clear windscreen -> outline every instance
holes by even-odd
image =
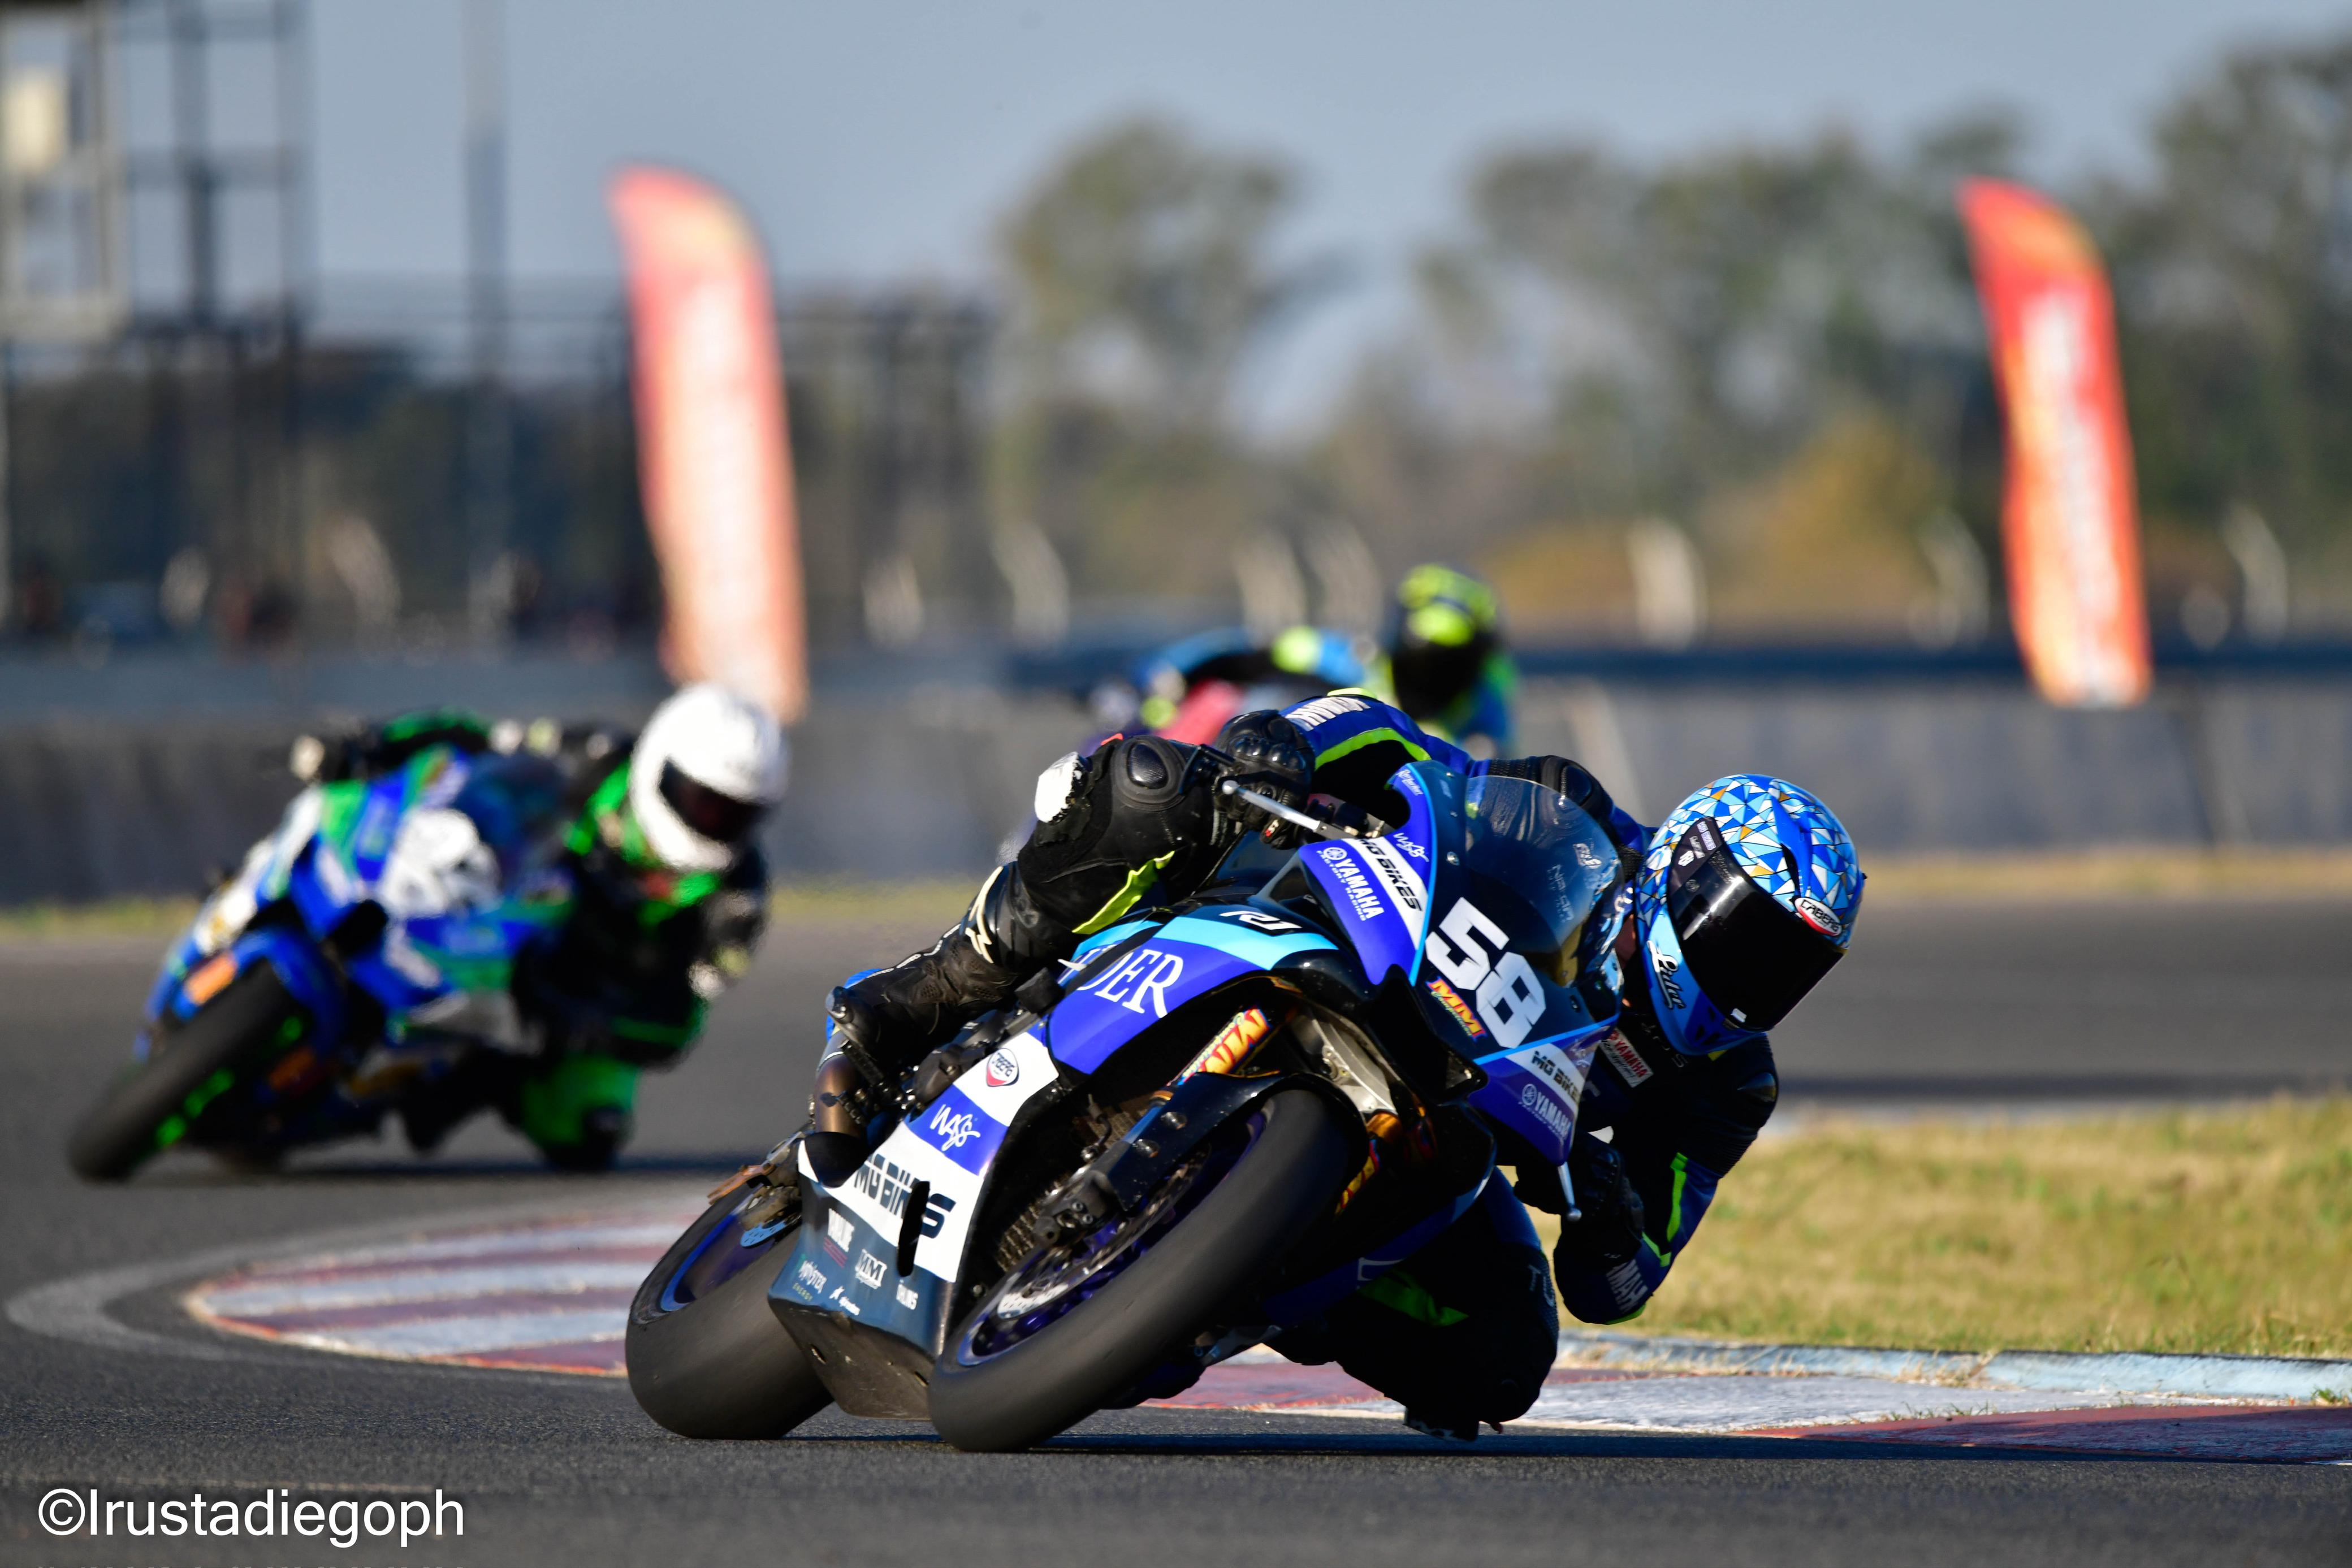
[[[1508,936],[1510,948],[1532,956],[1559,955],[1552,977],[1564,982],[1569,977],[1583,925],[1611,889],[1619,869],[1616,847],[1602,825],[1563,795],[1528,780],[1482,775],[1466,780],[1464,865],[1469,895]]]

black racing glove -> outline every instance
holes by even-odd
[[[540,1027],[541,1051],[550,1056],[604,1051],[612,1042],[611,1012],[558,979],[551,947],[536,943],[520,951],[514,961],[509,989],[521,1015]]]
[[[712,894],[704,902],[704,938],[688,969],[688,981],[697,996],[708,1004],[749,973],[754,951],[764,929],[766,910],[761,890],[731,887]]]
[[[1244,789],[1295,809],[1305,805],[1314,771],[1314,757],[1301,731],[1278,711],[1268,709],[1235,716],[1222,729],[1213,749],[1232,762],[1232,771],[1224,777]],[[1224,779],[1219,779],[1216,804],[1220,812],[1237,822],[1244,831],[1263,831],[1270,841],[1278,841],[1294,826],[1240,798],[1222,792]]]
[[[1556,1254],[1562,1260],[1604,1271],[1637,1256],[1643,1243],[1645,1218],[1643,1202],[1628,1176],[1622,1157],[1613,1146],[1580,1130],[1575,1135],[1568,1163],[1575,1203],[1581,1218],[1563,1218]]]

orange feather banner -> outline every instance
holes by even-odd
[[[1971,179],[1958,193],[2006,421],[2008,471],[2003,531],[2012,622],[2029,672],[2044,697],[2064,706],[2125,706],[2144,700],[2151,685],[2151,665],[2130,440],[2126,422],[2111,297],[2103,265],[2086,233],[2065,211],[2021,186]]]
[[[662,657],[674,679],[719,682],[766,706],[788,725],[803,715],[808,697],[804,609],[785,401],[770,277],[760,244],[735,204],[708,184],[673,171],[631,166],[613,179],[607,193],[626,264],[633,338],[635,401],[644,506],[667,602]]]

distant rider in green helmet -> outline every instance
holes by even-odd
[[[1334,691],[1360,691],[1401,708],[1424,729],[1483,758],[1509,754],[1514,747],[1511,704],[1517,676],[1504,642],[1496,595],[1480,579],[1442,565],[1425,564],[1408,571],[1395,594],[1383,642],[1315,626],[1295,625],[1265,641],[1240,628],[1211,629],[1155,651],[1120,677],[1097,686],[1091,700],[1104,724],[1132,732],[1138,727],[1188,744],[1210,742],[1228,719],[1248,707],[1275,706]],[[1221,701],[1203,700],[1213,687]]]
[[[1516,668],[1505,645],[1495,591],[1479,579],[1442,565],[1426,564],[1407,572],[1399,588],[1386,644],[1384,669],[1376,669],[1370,685],[1376,694],[1392,694],[1391,700],[1425,730],[1458,744],[1475,757],[1506,756],[1514,750],[1511,703],[1517,682]]]
[[[768,874],[753,834],[783,789],[788,751],[776,721],[758,706],[719,685],[697,684],[663,701],[641,733],[589,726],[492,724],[464,709],[430,710],[331,737],[305,737],[294,747],[293,771],[309,782],[379,776],[434,745],[483,757],[494,782],[498,753],[553,765],[564,782],[562,791],[514,790],[526,835],[545,842],[575,887],[572,908],[550,938],[518,956],[511,987],[518,1011],[537,1036],[532,1051],[478,1051],[400,1113],[412,1146],[429,1152],[475,1112],[493,1107],[562,1169],[609,1167],[630,1134],[637,1077],[644,1069],[674,1067],[698,1040],[710,1002],[746,972],[765,923]]]

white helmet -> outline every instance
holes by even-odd
[[[682,872],[715,872],[728,867],[761,818],[782,796],[787,771],[787,746],[774,718],[761,707],[725,687],[708,683],[687,686],[658,706],[636,742],[630,766],[629,801],[647,847],[665,863]]]

